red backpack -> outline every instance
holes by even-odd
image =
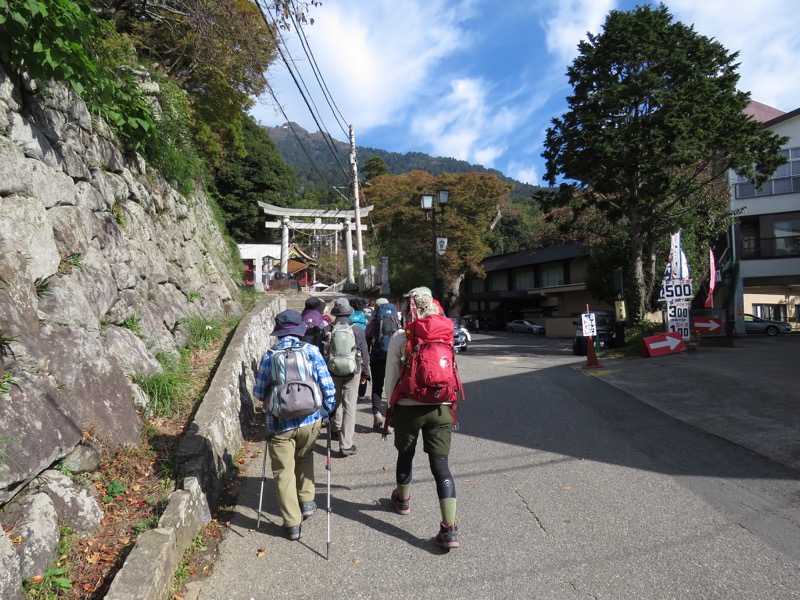
[[[408,398],[419,402],[435,404],[450,403],[455,425],[457,422],[454,414],[459,394],[465,399],[463,387],[458,373],[453,346],[454,323],[449,319],[440,315],[433,315],[422,319],[414,320],[405,327],[406,339],[405,359],[400,376],[391,396],[388,411],[389,416],[396,401],[400,398]]]

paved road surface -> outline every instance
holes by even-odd
[[[253,443],[234,519],[211,577],[192,591],[202,600],[265,598],[654,598],[800,598],[800,471],[764,458],[770,456],[797,468],[798,396],[793,383],[800,357],[800,338],[745,339],[735,348],[702,348],[698,352],[655,359],[601,361],[601,369],[581,369],[584,360],[571,355],[567,341],[503,333],[475,336],[471,350],[458,358],[468,397],[460,413],[461,431],[454,438],[451,466],[457,483],[462,547],[445,554],[432,541],[438,527],[438,504],[424,453],[417,451],[411,515],[393,514],[388,497],[394,485],[394,448],[372,431],[368,404],[360,405],[356,456],[333,461],[331,530],[334,546],[326,562],[326,515],[322,510],[305,523],[300,543],[284,540],[270,479],[267,483],[264,506],[267,519],[255,532],[262,445]],[[317,465],[318,502],[325,502],[324,444],[320,440]],[[763,370],[761,378],[749,382],[752,370]]]

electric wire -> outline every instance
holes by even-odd
[[[322,134],[323,139],[331,152],[334,158],[341,168],[344,175],[349,181],[350,177],[348,171],[342,163],[331,141],[331,136],[321,124],[302,88],[294,71],[281,46],[286,44],[282,34],[280,32],[279,28],[275,28],[281,43],[277,44],[276,47],[304,102],[309,110],[314,121]],[[260,3],[258,3],[259,9],[266,23],[267,18],[262,8]],[[265,8],[270,17],[274,21],[271,10],[267,7]]]
[[[328,180],[320,169],[318,164],[312,157],[297,132],[292,125],[290,120],[266,76],[264,79],[265,86],[276,107],[280,110],[289,129],[309,162],[323,181]],[[219,39],[225,39],[229,49],[233,52],[238,51],[230,43],[225,35],[219,35]],[[254,63],[257,64],[257,60],[249,46],[245,45],[244,46]],[[270,30],[269,23],[261,11],[261,7],[256,3],[257,7],[261,13],[263,19],[268,30]],[[234,16],[229,6],[225,2],[225,7],[230,17]],[[278,44],[276,39],[276,45]]]
[[[345,136],[350,135],[346,126],[347,121],[336,104],[321,72],[309,44],[304,30],[300,21],[295,19],[293,11],[291,16],[305,53],[308,59],[318,83],[323,92],[326,101],[334,117]]]

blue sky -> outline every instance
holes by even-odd
[[[497,169],[508,176],[533,184],[543,184],[544,162],[540,155],[547,125],[566,110],[565,98],[570,92],[565,73],[587,31],[598,33],[609,9],[628,10],[647,2],[621,0],[332,0],[323,0],[323,5],[309,9],[315,24],[304,26],[305,36],[322,77],[341,116],[338,121],[326,102],[295,32],[283,32],[287,48],[317,108],[318,120],[334,138],[347,142],[346,127],[353,124],[357,145],[403,153],[414,151],[455,158]],[[666,0],[666,4],[675,19],[693,25],[698,33],[719,40],[729,51],[740,51],[740,89],[750,92],[752,98],[788,112],[800,106],[800,75],[796,67],[800,49],[799,23],[796,0]],[[274,126],[292,120],[311,132],[319,130],[285,66],[278,61],[268,75],[286,118],[269,95],[261,97],[251,112],[261,124]]]

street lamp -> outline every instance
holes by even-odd
[[[443,254],[446,247],[446,237],[440,251],[437,235],[436,224],[436,219],[437,209],[434,205],[434,196],[431,194],[422,194],[420,198],[421,208],[426,212],[426,219],[431,221],[432,227],[432,260],[433,282],[433,296],[441,303],[443,303],[443,281],[438,278],[437,267],[437,254]],[[439,190],[436,195],[438,206],[438,213],[443,214],[448,203],[449,197],[449,190]]]

